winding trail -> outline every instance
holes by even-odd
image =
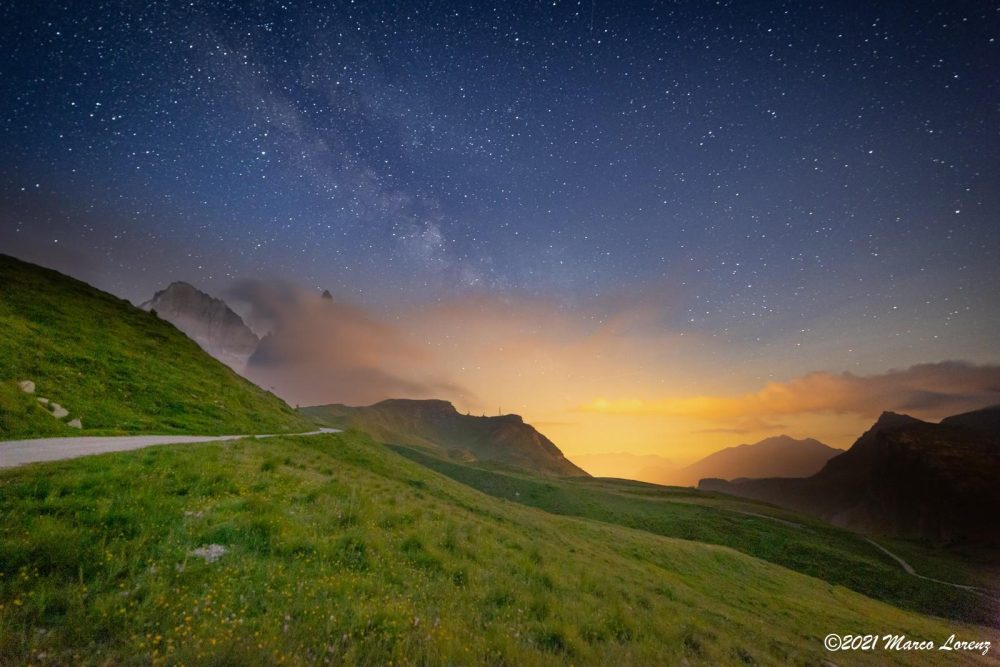
[[[181,444],[235,440],[245,438],[266,438],[282,436],[301,436],[340,432],[340,429],[328,428],[321,428],[313,432],[278,434],[209,436],[187,435],[94,436],[49,438],[7,441],[0,441],[0,468],[8,468],[31,463],[61,460],[105,453],[134,450],[157,445]]]
[[[797,528],[803,528],[802,524],[790,521],[776,517],[733,508],[721,508],[733,512],[738,513],[743,515],[766,519],[792,527]]]
[[[864,538],[868,542],[900,564],[906,573],[918,578],[984,595],[989,598],[996,600],[992,596],[989,591],[978,587],[953,583],[936,579],[919,574],[915,570],[910,564],[901,557],[879,544],[868,538]]]
[[[917,578],[957,588],[978,594],[998,602],[989,590],[977,587],[939,580],[917,573],[913,567],[901,557],[866,536],[866,541],[897,562],[906,573]],[[772,516],[734,509],[729,510],[746,515],[768,519],[797,528],[803,528],[802,525]]]

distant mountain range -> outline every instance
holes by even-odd
[[[249,358],[255,351],[259,343],[258,337],[226,303],[203,292],[185,282],[173,282],[165,289],[155,293],[153,298],[139,305],[143,310],[155,311],[158,316],[173,324],[196,342],[207,352],[238,372],[243,372]]]
[[[585,475],[584,468],[596,469],[601,475],[634,479],[661,484],[694,486],[702,478],[773,477],[806,477],[818,471],[826,461],[840,452],[812,439],[796,440],[786,436],[770,438],[751,445],[741,445],[722,450],[684,468],[678,468],[668,460],[654,455],[600,454],[576,457],[583,468],[565,458],[555,445],[516,415],[484,419],[461,415],[446,401],[386,401],[367,408],[331,405],[303,409],[307,413],[354,426],[383,439],[397,443],[432,447],[446,451],[449,456],[472,461],[497,461],[554,474]],[[170,322],[194,340],[206,351],[238,372],[246,372],[252,359],[261,362],[276,354],[271,336],[260,339],[226,303],[199,290],[186,282],[174,282],[139,306]],[[502,438],[504,442],[502,454],[497,449]],[[323,298],[332,298],[327,291]]]
[[[380,441],[418,447],[459,462],[500,464],[555,476],[586,476],[585,467],[600,475],[629,478],[666,485],[687,485],[757,499],[809,513],[851,529],[897,537],[950,541],[998,541],[1000,530],[1000,407],[952,416],[937,424],[887,412],[845,453],[814,440],[777,436],[754,443],[723,449],[681,469],[662,457],[630,455],[589,455],[570,462],[552,442],[518,416],[480,417],[459,414],[447,401],[391,399],[364,408],[335,404],[303,408],[302,413],[335,426],[363,430]],[[265,347],[239,316],[224,303],[183,282],[175,282],[141,305],[187,334],[207,352],[239,372],[245,371],[249,358]]]
[[[363,430],[382,442],[419,447],[461,462],[492,462],[557,476],[590,476],[586,472],[567,459],[556,445],[517,415],[511,414],[493,417],[478,417],[459,413],[450,402],[438,400],[389,399],[364,408],[335,404],[302,408],[301,412],[336,427]]]
[[[909,416],[886,412],[844,453],[831,459],[818,473],[805,479],[742,479],[729,482],[717,479],[703,479],[698,488],[758,499],[818,516],[835,524],[861,531],[895,537],[957,542],[973,541],[996,542],[1000,539],[1000,406],[952,416],[935,425]]]
[[[619,477],[666,485],[695,486],[703,478],[718,478],[728,480],[744,477],[807,477],[819,471],[828,460],[844,452],[810,438],[799,440],[782,434],[753,444],[743,444],[720,450],[684,467],[678,467],[665,458],[654,455],[614,454],[594,454],[574,457],[574,461],[598,476]]]
[[[552,475],[583,476],[589,475],[567,459],[552,442],[517,415],[493,417],[475,417],[459,414],[448,401],[391,399],[366,407],[353,407],[337,404],[303,408],[301,412],[339,427],[358,428],[385,442],[422,447],[464,462],[494,462]],[[213,297],[184,282],[174,282],[140,307],[173,324],[199,344],[205,351],[239,372],[245,372],[252,358],[260,362],[276,354],[271,336],[260,339],[224,301]],[[323,292],[323,298],[331,299],[329,292]]]
[[[697,485],[700,480],[708,477],[725,479],[771,477],[807,477],[818,472],[832,457],[842,454],[843,450],[832,448],[812,438],[796,439],[783,434],[762,440],[753,444],[743,444],[718,451],[674,473],[675,484]]]

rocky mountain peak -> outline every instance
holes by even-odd
[[[170,322],[194,340],[207,352],[235,370],[242,371],[248,359],[257,347],[260,339],[225,302],[203,292],[187,282],[174,281],[165,289],[155,293],[152,299],[141,304],[139,308],[156,312],[159,317]]]

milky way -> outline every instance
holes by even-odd
[[[767,357],[779,365],[801,353],[794,371],[872,367],[956,358],[996,362],[995,325],[1000,319],[1000,187],[998,8],[991,2],[829,3],[597,2],[504,3],[146,2],[4,3],[0,10],[0,137],[0,249],[66,269],[137,302],[177,277],[221,294],[238,278],[278,277],[389,313],[397,306],[477,293],[533,298],[604,322],[614,304],[639,302],[653,314],[653,326],[727,341],[745,358]]]

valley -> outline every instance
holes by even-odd
[[[55,272],[1,256],[0,321],[7,325],[0,346],[8,376],[0,381],[0,552],[0,663],[113,665],[138,658],[155,664],[374,664],[816,664],[831,658],[823,639],[832,630],[877,628],[911,637],[989,639],[1000,628],[995,547],[983,541],[937,543],[843,529],[803,511],[709,490],[591,476],[519,415],[462,415],[449,401],[390,399],[363,408],[332,404],[296,410],[239,376],[168,322]],[[836,455],[819,443],[777,438],[721,452],[714,460],[763,462],[778,449],[802,447],[834,467],[857,451]],[[994,416],[989,411],[951,417],[940,426],[949,433],[992,433]],[[921,654],[919,664],[996,664],[992,653]],[[909,652],[851,653],[849,664],[917,664]],[[43,393],[69,408],[61,419],[38,397]],[[64,420],[82,414],[82,428],[72,430]],[[775,484],[810,484],[806,476]],[[736,479],[734,487],[763,483]],[[968,438],[947,451],[962,452]]]
[[[1000,667],[1000,70],[997,2],[781,2],[608,0],[477,2],[160,0],[20,1],[0,2],[0,667]]]

